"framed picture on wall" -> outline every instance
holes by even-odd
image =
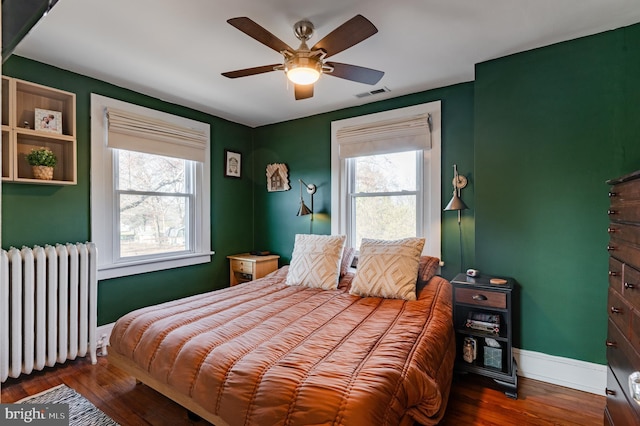
[[[288,172],[288,168],[286,164],[282,163],[275,163],[271,164],[268,164],[266,168],[267,188],[267,192],[284,191],[288,191],[290,188]]]
[[[59,111],[55,111],[37,108],[35,108],[34,130],[49,132],[61,134],[62,132],[62,113]]]
[[[224,159],[225,161],[224,176],[234,178],[241,178],[241,153],[225,149]]]

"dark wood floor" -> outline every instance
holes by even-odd
[[[604,397],[522,378],[519,384],[519,398],[515,400],[506,397],[493,383],[480,377],[470,375],[457,378],[454,383],[445,417],[441,425],[452,426],[483,425],[539,425],[586,426],[603,424]],[[99,357],[99,364],[94,366],[84,359],[72,362],[18,379],[10,379],[2,385],[1,403],[10,403],[62,383],[74,389],[123,426],[154,425],[190,425],[205,426],[209,424],[204,421],[193,421],[188,418],[184,409],[144,385],[136,385],[135,380],[120,370],[110,365],[105,357]]]

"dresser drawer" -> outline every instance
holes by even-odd
[[[610,238],[614,238],[618,240],[628,242],[640,246],[640,225],[628,224],[615,222],[611,222],[609,225],[607,230]]]
[[[610,368],[607,368],[606,410],[611,420],[610,424],[617,426],[622,426],[638,424],[640,420],[628,402],[623,391],[623,386],[620,385]]]
[[[612,186],[609,192],[609,197],[612,205],[622,203],[627,203],[635,201],[640,201],[640,180],[636,179],[634,180],[630,180],[626,182],[619,183]]]
[[[629,265],[624,265],[623,279],[622,288],[622,293],[625,300],[633,307],[637,310],[640,310],[640,271],[634,268]]]
[[[609,317],[617,326],[623,334],[625,338],[630,339],[631,315],[632,314],[630,306],[626,303],[624,301],[621,295],[616,291],[610,288],[609,291],[607,309],[608,309]]]
[[[507,305],[507,294],[502,292],[487,291],[481,289],[477,289],[455,288],[455,299],[457,303],[461,303],[495,308],[506,309]]]
[[[640,202],[630,203],[618,206],[612,206],[608,209],[608,213],[610,220],[615,221],[632,222],[636,222],[640,221]]]
[[[608,363],[619,383],[624,384],[621,388],[627,399],[630,401],[628,385],[628,379],[631,374],[636,371],[640,371],[640,355],[632,348],[627,340],[623,337],[621,333],[613,323],[609,321],[607,344],[607,355]],[[634,404],[634,410],[640,418],[640,404]]]
[[[617,291],[622,292],[623,276],[623,264],[618,260],[610,256],[609,261],[609,269],[608,273],[609,279],[609,286]]]
[[[253,263],[248,261],[236,260],[232,260],[232,267],[233,271],[241,273],[252,274],[253,272]]]
[[[610,255],[611,256],[626,264],[628,264],[640,270],[640,250],[636,246],[617,238],[611,237],[607,249]]]

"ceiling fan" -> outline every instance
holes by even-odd
[[[310,48],[306,44],[313,34],[314,28],[313,24],[307,20],[298,21],[294,26],[294,33],[301,43],[299,49],[293,49],[254,21],[247,17],[229,18],[228,23],[261,43],[283,55],[284,62],[222,73],[224,77],[233,78],[249,76],[274,71],[284,71],[287,76],[295,85],[295,100],[313,97],[314,84],[323,73],[340,78],[372,85],[376,84],[383,76],[384,72],[368,68],[343,63],[326,61],[327,58],[351,47],[363,41],[378,32],[377,28],[367,19],[361,15],[357,15],[334,30]]]

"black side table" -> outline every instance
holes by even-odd
[[[517,366],[512,351],[512,296],[515,285],[512,278],[503,278],[504,283],[498,284],[491,283],[492,276],[469,277],[461,272],[450,282],[453,286],[453,311],[457,351],[455,367],[457,372],[477,374],[492,378],[498,384],[506,388],[505,393],[508,397],[517,399]]]

